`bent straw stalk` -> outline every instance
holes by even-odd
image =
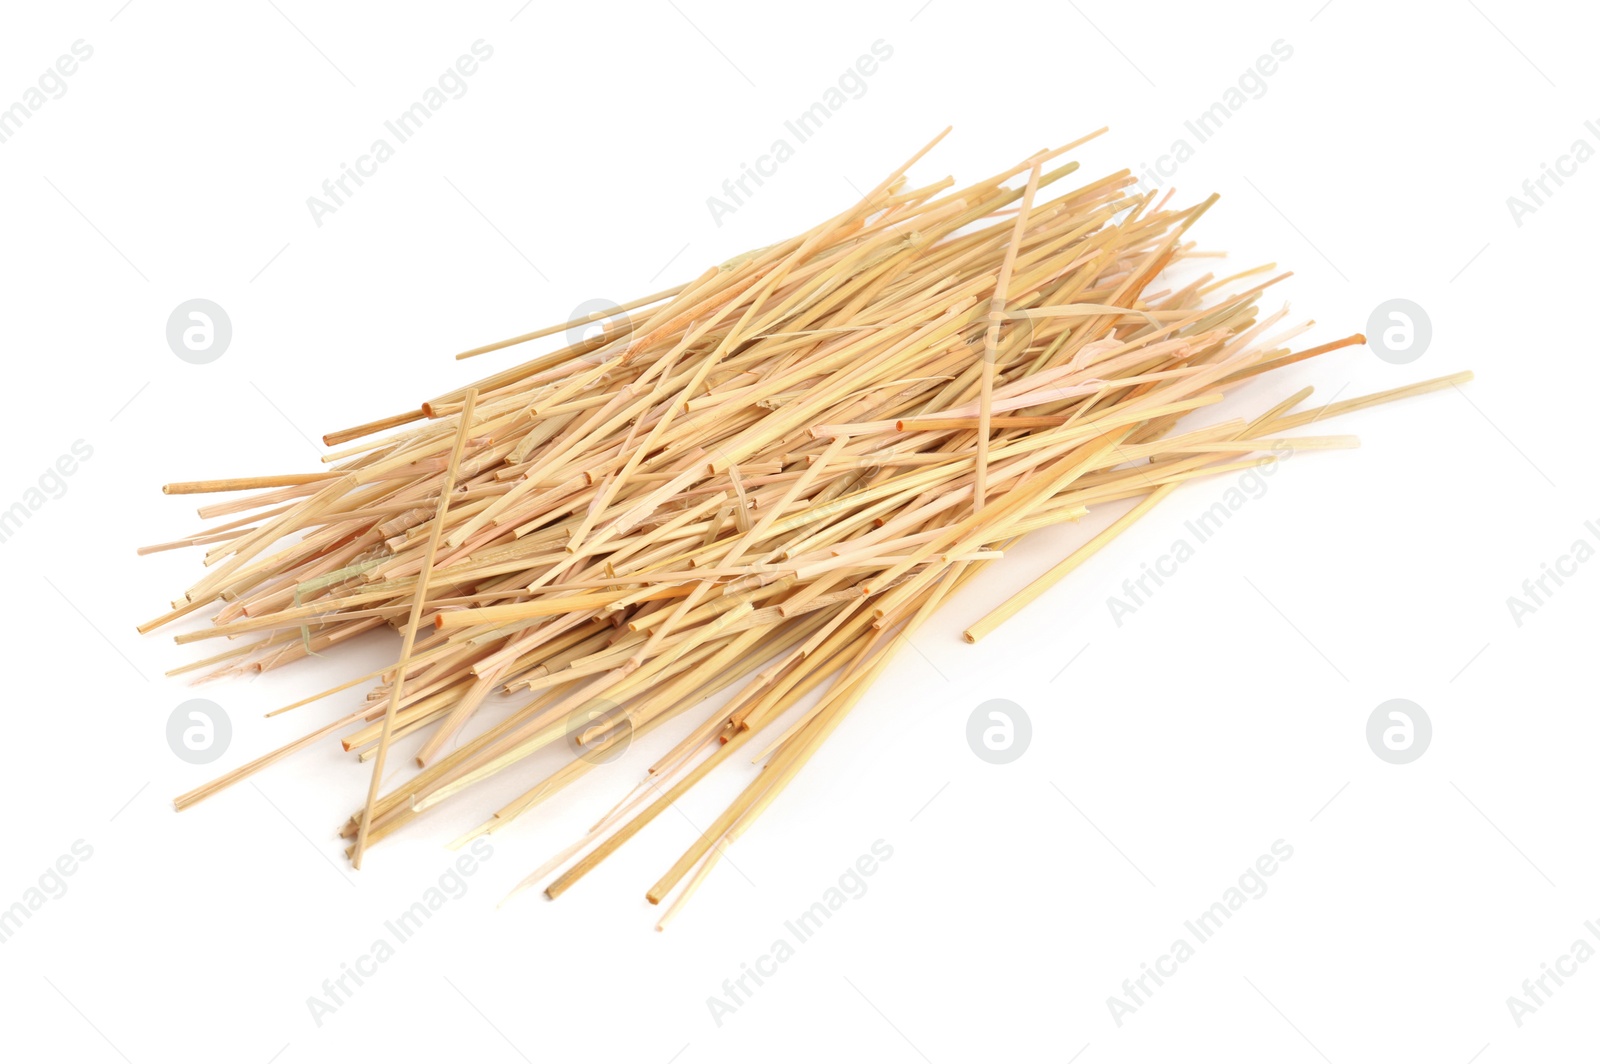
[[[368,798],[341,827],[357,867],[370,847],[446,802],[467,802],[489,778],[513,776],[526,788],[453,845],[502,829],[644,733],[707,705],[634,789],[588,832],[523,881],[559,896],[757,736],[763,764],[721,816],[647,893],[657,903],[684,884],[661,927],[864,698],[907,636],[1021,536],[1130,501],[1111,524],[964,632],[969,642],[989,635],[1187,482],[1268,462],[1277,452],[1352,447],[1353,437],[1290,434],[1320,420],[1467,381],[1464,373],[1300,411],[1307,387],[1253,419],[1190,425],[1188,419],[1262,373],[1365,342],[1358,334],[1296,351],[1291,341],[1311,327],[1257,304],[1285,276],[1264,265],[1219,280],[1191,265],[1205,260],[1187,234],[1216,198],[1182,209],[1135,190],[1128,170],[1085,182],[1062,156],[1097,133],[961,189],[949,179],[915,188],[905,176],[942,134],[855,204],[807,231],[620,307],[462,352],[468,359],[597,322],[600,332],[394,414],[329,434],[325,471],[167,484],[165,492],[249,492],[200,512],[227,522],[145,550],[203,546],[208,572],[144,632],[212,607],[211,625],[179,634],[180,643],[225,638],[238,645],[180,669],[227,677],[280,667],[387,624],[403,634],[396,664],[277,710],[272,716],[376,682],[365,698],[304,735],[175,800],[182,809],[324,738],[372,764]],[[382,791],[391,744],[416,734],[423,740],[406,779]],[[495,691],[521,699],[504,718],[466,739],[464,729]],[[566,741],[574,756],[543,779],[528,769],[533,754]]]

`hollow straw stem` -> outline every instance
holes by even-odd
[[[428,538],[409,616],[402,637],[402,645],[389,700],[383,719],[383,728],[369,784],[365,809],[361,819],[352,861],[354,867],[360,869],[370,829],[373,809],[383,775],[396,712],[402,695],[404,678],[409,664],[426,598],[426,590],[443,529],[478,395],[474,388],[468,392],[460,418],[456,440],[440,492],[437,510]]]

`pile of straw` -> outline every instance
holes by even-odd
[[[681,904],[732,841],[753,823],[868,691],[904,637],[1021,535],[1132,499],[1132,509],[966,633],[983,637],[1184,482],[1248,467],[1286,449],[1350,446],[1350,438],[1284,435],[1322,418],[1466,380],[1460,375],[1297,412],[1308,387],[1252,418],[1187,428],[1187,418],[1253,376],[1364,340],[1359,335],[1298,351],[1289,343],[1309,327],[1257,309],[1270,266],[1219,279],[1164,280],[1200,255],[1187,235],[1216,197],[1183,209],[1134,190],[1127,170],[1081,184],[1064,146],[969,186],[910,186],[905,175],[931,144],[849,209],[811,230],[611,312],[464,353],[465,358],[590,323],[599,333],[429,400],[418,409],[329,436],[328,472],[167,486],[167,491],[265,489],[201,513],[239,518],[170,546],[205,545],[208,574],[147,631],[220,601],[210,626],[180,633],[179,642],[236,636],[233,648],[190,667],[228,673],[275,668],[388,624],[404,633],[397,663],[295,705],[374,683],[355,710],[177,800],[181,809],[294,751],[333,735],[373,766],[368,802],[344,823],[351,857],[493,774],[526,773],[529,754],[565,742],[573,757],[466,836],[498,830],[647,730],[675,724],[681,739],[590,833],[527,880],[569,865],[545,890],[556,897],[713,769],[760,736],[763,768],[647,893],[657,903],[686,879]],[[384,794],[379,785],[394,740],[418,734],[417,770]],[[500,721],[461,742],[472,716],[497,691],[523,700]]]

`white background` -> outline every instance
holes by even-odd
[[[1591,304],[1600,160],[1581,168],[1519,227],[1505,204],[1596,120],[1592,13],[1579,4],[1471,2],[930,4],[653,2],[628,5],[197,3],[102,0],[77,5],[6,5],[0,38],[0,105],[9,105],[80,38],[94,54],[0,151],[6,421],[0,509],[16,501],[79,438],[94,454],[0,551],[8,593],[0,908],[15,902],[80,838],[94,853],[0,950],[0,1056],[94,1061],[547,1060],[1014,1060],[1537,1061],[1592,1054],[1600,963],[1588,963],[1519,1027],[1505,1001],[1600,920],[1592,654],[1600,565],[1585,566],[1518,627],[1505,601],[1600,519],[1592,471],[1595,351],[1580,317]],[[262,713],[393,658],[389,632],[311,664],[197,691],[162,675],[194,650],[133,631],[199,575],[198,551],[135,558],[133,548],[195,531],[194,498],[163,497],[163,481],[310,469],[324,432],[392,412],[508,364],[523,350],[456,365],[455,351],[560,320],[591,297],[623,301],[810,226],[848,204],[949,123],[955,131],[912,176],[972,181],[1107,123],[1113,131],[1079,154],[1088,176],[1152,161],[1280,38],[1294,54],[1174,178],[1183,201],[1223,193],[1195,234],[1241,267],[1274,260],[1297,275],[1277,292],[1327,340],[1362,329],[1377,303],[1404,296],[1432,317],[1432,346],[1408,367],[1353,348],[1253,384],[1219,417],[1271,404],[1306,383],[1346,397],[1471,367],[1474,384],[1328,423],[1363,438],[1360,451],[1297,456],[1139,612],[1117,627],[1104,603],[1222,493],[1222,482],[1188,486],[991,640],[966,647],[958,631],[1109,518],[1033,538],[947,605],[663,935],[642,892],[755,770],[742,763],[707,782],[557,903],[530,894],[497,911],[506,890],[609,807],[676,734],[660,734],[505,832],[469,886],[320,1026],[305,1004],[448,867],[446,843],[551,763],[439,809],[347,869],[333,831],[364,797],[367,771],[329,742],[180,815],[168,799],[349,709],[339,698],[266,721]],[[494,48],[467,88],[319,228],[306,201],[479,38]],[[879,838],[895,852],[854,899],[720,1027],[705,1004]],[[1294,854],[1225,928],[1120,1027],[1106,1004],[1279,838]],[[705,204],[881,38],[894,54],[794,158],[719,227]],[[965,744],[967,715],[988,698],[1013,699],[1032,717],[1032,746],[1010,766],[985,765]],[[235,732],[222,761],[193,767],[167,749],[167,715],[196,694],[223,705]],[[226,307],[235,336],[213,365],[181,363],[164,341],[168,313],[195,296]],[[1386,765],[1365,744],[1368,714],[1395,696],[1424,706],[1435,737],[1416,763]]]

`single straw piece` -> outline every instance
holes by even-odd
[[[360,869],[371,824],[373,810],[382,778],[396,714],[404,688],[404,679],[412,654],[419,622],[427,599],[427,590],[461,460],[478,395],[476,388],[468,391],[460,418],[456,439],[445,475],[412,601],[409,617],[403,634],[401,651],[390,687],[390,694],[368,791],[365,810],[362,816],[352,859],[353,868]]]
[[[975,643],[998,627],[1020,610],[1032,602],[1135,523],[1173,492],[1180,485],[1172,483],[1159,486],[1143,500],[1042,575],[965,630],[963,637],[967,643]]]
[[[1031,166],[1022,201],[999,273],[989,309],[988,326],[984,337],[973,510],[981,510],[986,500],[993,386],[1000,328],[1004,320],[1008,290],[1017,255],[1040,180],[1041,164],[1037,159]]]

